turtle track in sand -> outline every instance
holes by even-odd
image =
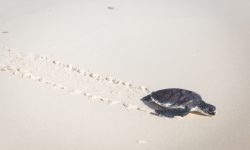
[[[8,72],[21,78],[28,79],[47,85],[54,88],[59,89],[66,91],[70,94],[81,95],[86,97],[92,100],[97,100],[105,102],[109,104],[120,105],[127,109],[131,109],[136,110],[150,114],[154,112],[154,111],[145,106],[140,99],[151,92],[149,89],[144,86],[138,86],[126,81],[122,81],[112,77],[102,75],[85,70],[81,69],[74,65],[64,63],[60,61],[54,60],[46,56],[34,55],[27,55],[19,51],[0,46],[0,71]]]

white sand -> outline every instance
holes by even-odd
[[[147,0],[143,1],[48,1],[5,1],[0,2],[0,70],[0,150],[22,150],[47,149],[55,150],[109,149],[193,149],[249,149],[250,125],[249,113],[250,85],[250,54],[249,50],[250,28],[250,3],[246,1],[207,2],[195,1],[191,2],[181,1],[176,2]],[[207,117],[191,114],[182,119],[167,119],[148,114],[150,109],[138,99],[149,92],[144,88],[149,86],[149,90],[176,87],[193,90],[201,94],[204,100],[216,106],[218,114],[214,117]]]

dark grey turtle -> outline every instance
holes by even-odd
[[[168,117],[182,116],[182,117],[187,115],[189,113],[195,111],[207,116],[211,116],[215,115],[215,113],[216,107],[203,101],[200,95],[194,92],[188,90],[175,88],[170,88],[172,89],[165,89],[153,92],[141,99],[145,102],[148,102],[153,103],[161,107],[163,109],[157,109],[155,110],[156,114],[161,115]]]

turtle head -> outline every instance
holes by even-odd
[[[201,113],[208,116],[214,116],[216,113],[216,107],[210,104],[203,102],[200,104]]]

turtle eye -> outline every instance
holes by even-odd
[[[209,112],[213,112],[214,111],[213,108],[209,108],[208,110]]]

